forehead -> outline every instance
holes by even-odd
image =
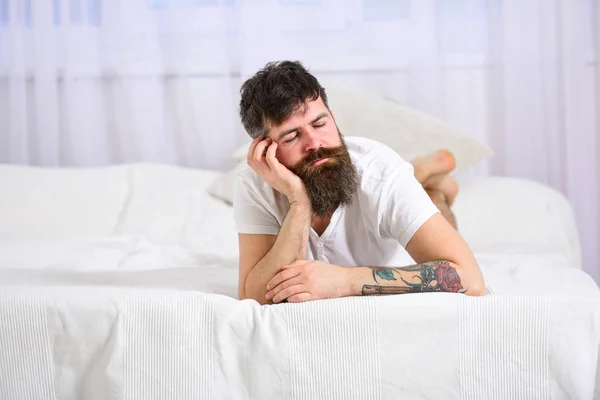
[[[298,128],[312,121],[317,116],[325,111],[329,111],[319,96],[316,100],[308,101],[304,104],[299,106],[292,114],[289,118],[279,125],[269,125],[269,134],[279,132],[294,128]]]

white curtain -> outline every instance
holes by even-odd
[[[179,6],[168,7],[165,0],[0,0],[0,83],[1,161],[47,165],[99,165],[111,163],[144,161],[173,163],[210,168],[220,167],[225,154],[234,149],[234,125],[236,118],[232,81],[233,66],[229,32],[236,26],[232,7],[210,6],[209,2],[172,2]]]
[[[527,178],[553,186],[566,195],[575,208],[584,250],[584,267],[600,281],[600,255],[597,248],[600,238],[600,143],[597,120],[599,87],[597,55],[598,11],[595,0],[52,0],[0,0],[0,162],[46,165],[100,165],[125,162],[163,162],[203,168],[224,169],[232,166],[231,151],[247,139],[236,117],[240,83],[270,60],[291,59],[303,61],[323,82],[377,94],[436,115],[494,147],[495,157],[472,168],[471,175],[507,175]]]

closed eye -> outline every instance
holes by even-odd
[[[296,133],[293,137],[289,139],[284,141],[284,143],[289,143],[293,141],[297,138],[298,134]]]

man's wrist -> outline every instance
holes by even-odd
[[[346,291],[345,296],[357,296],[362,294],[362,275],[364,275],[364,267],[353,267],[349,268],[344,268],[346,271]]]
[[[297,221],[301,220],[306,222],[309,226],[310,224],[312,215],[312,211],[310,203],[301,201],[290,202],[290,208],[288,214]]]
[[[299,195],[291,196],[288,199],[289,202],[291,207],[295,207],[309,210],[309,212],[312,212],[311,208],[311,204],[310,200],[306,194],[302,195],[303,194]]]

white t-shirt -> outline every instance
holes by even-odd
[[[431,217],[439,211],[414,176],[413,166],[388,147],[370,139],[355,137],[344,137],[349,153],[358,175],[359,186],[351,205],[338,207],[333,214],[329,224],[321,236],[310,228],[306,260],[321,260],[338,266],[381,266],[398,267],[415,263],[404,248],[419,228]],[[239,171],[235,185],[233,202],[235,223],[237,231],[244,234],[278,234],[289,208],[289,203],[286,197],[270,187],[255,171],[248,167]]]

